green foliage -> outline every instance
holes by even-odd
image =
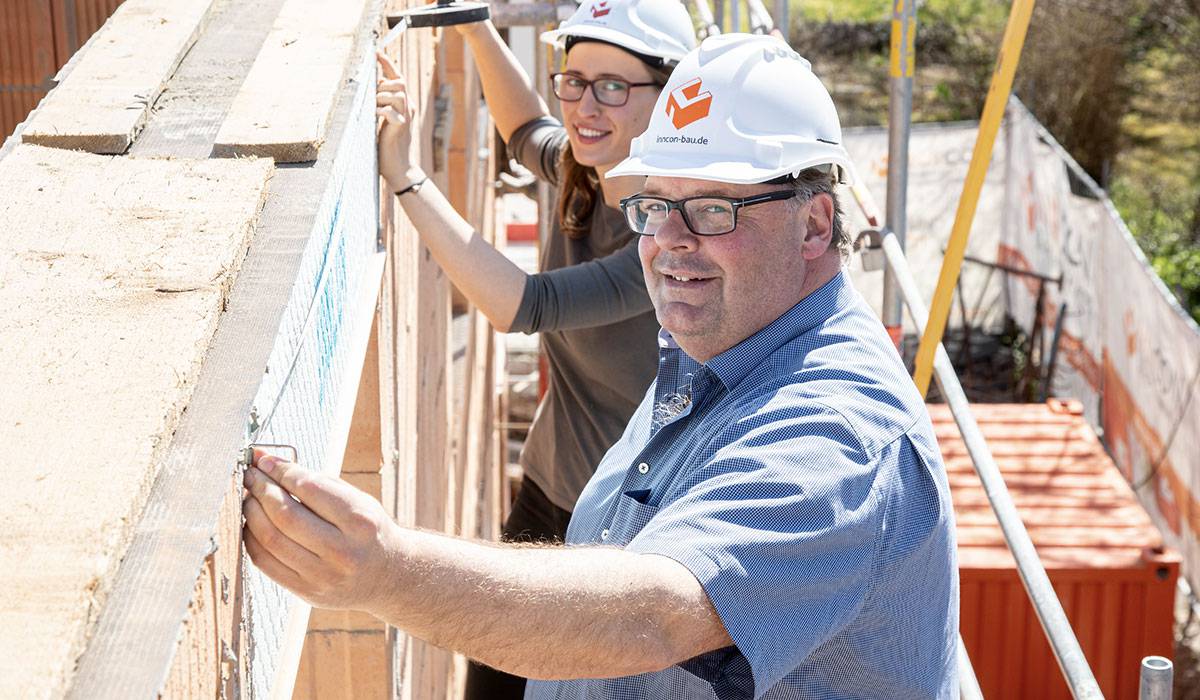
[[[1114,178],[1110,191],[1111,198],[1140,246],[1163,281],[1195,319],[1200,323],[1200,246],[1196,245],[1190,226],[1193,206],[1200,187],[1185,189],[1159,186],[1152,180],[1122,175]]]
[[[805,21],[820,22],[854,22],[861,23],[878,21],[890,18],[892,4],[886,0],[791,0],[789,7],[792,14],[801,16]]]

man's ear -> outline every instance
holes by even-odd
[[[825,192],[814,196],[805,206],[807,213],[805,217],[805,236],[802,246],[802,254],[804,259],[810,261],[819,258],[828,251],[832,241],[834,209],[832,197]]]

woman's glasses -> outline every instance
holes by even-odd
[[[623,79],[611,77],[603,77],[592,80],[588,80],[576,74],[568,73],[556,73],[551,76],[554,94],[562,101],[576,102],[582,99],[585,90],[590,87],[597,102],[606,106],[620,107],[627,103],[632,88],[647,86],[659,86],[654,82],[633,83]]]

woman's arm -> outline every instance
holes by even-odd
[[[507,333],[524,294],[526,273],[488,243],[458,213],[432,183],[423,182],[426,177],[412,157],[412,110],[408,102],[405,81],[386,57],[379,55],[382,79],[377,87],[377,113],[384,118],[378,138],[380,172],[392,192],[405,192],[398,196],[398,201],[432,255],[450,279],[499,331]],[[424,183],[415,191],[404,191],[419,182]]]
[[[511,324],[510,331],[530,333],[546,331],[556,331],[612,324],[649,311],[653,308],[646,289],[635,239],[608,256],[528,276],[522,301]]]
[[[507,142],[519,127],[537,118],[550,115],[548,109],[515,57],[504,43],[490,20],[483,22],[455,25],[474,56],[486,102],[492,117],[502,137]]]
[[[477,233],[457,212],[436,187],[430,183],[416,191],[399,195],[398,201],[432,255],[453,283],[487,318],[498,332],[508,332],[522,300],[528,275]]]
[[[398,200],[427,247],[451,280],[499,331],[535,332],[602,325],[622,320],[651,309],[634,242],[607,257],[532,276],[527,274],[485,240],[457,213],[437,188],[428,182],[416,190],[399,195]],[[378,113],[386,119],[379,134],[379,169],[392,192],[399,192],[426,177],[412,157],[411,113],[404,80],[383,56],[379,59],[383,78],[377,90]]]

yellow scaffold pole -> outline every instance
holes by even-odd
[[[978,134],[937,285],[931,304],[929,319],[922,336],[915,362],[914,380],[922,396],[927,394],[931,378],[936,349],[942,338],[981,190],[985,179],[996,137],[1009,96],[1034,6],[1034,0],[1014,0],[982,115]]]

